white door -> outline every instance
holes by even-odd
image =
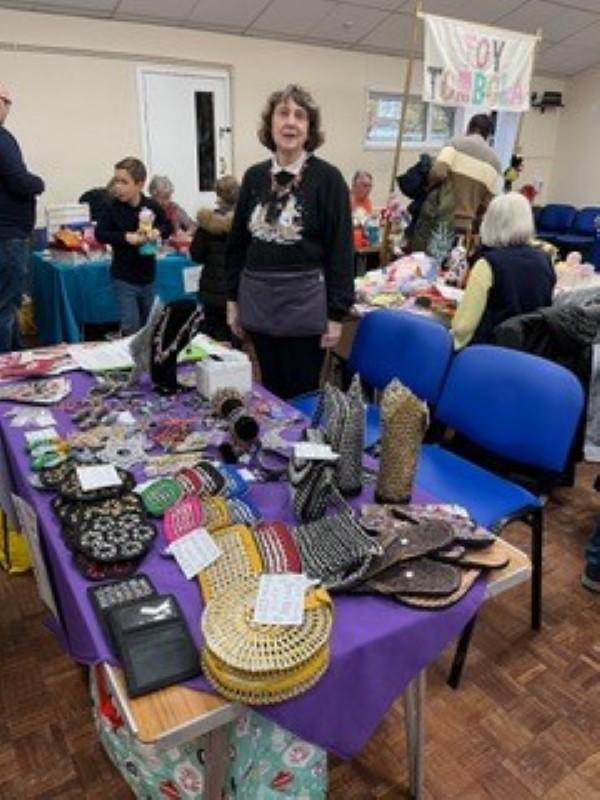
[[[139,78],[144,154],[149,177],[156,174],[169,176],[175,186],[174,199],[194,218],[198,208],[215,204],[214,184],[217,178],[232,171],[229,87],[229,77],[226,72],[206,74],[183,72],[171,72],[149,68],[140,68]]]

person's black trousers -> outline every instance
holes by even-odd
[[[277,337],[259,333],[250,334],[260,367],[263,385],[270,391],[283,399],[288,399],[299,395],[318,390],[325,352],[320,345],[321,336],[293,337]]]

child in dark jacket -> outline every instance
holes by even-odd
[[[159,204],[144,195],[143,190],[147,175],[145,166],[139,159],[128,157],[115,164],[114,187],[114,198],[105,208],[101,215],[96,228],[96,237],[99,242],[112,245],[113,254],[110,274],[119,309],[121,329],[123,335],[133,334],[145,324],[154,299],[154,284],[156,265],[156,250],[160,239],[170,236],[173,229]]]
[[[239,184],[233,176],[227,175],[217,180],[215,188],[217,196],[217,210],[202,209],[198,212],[197,219],[198,225],[190,247],[190,255],[195,262],[203,266],[199,287],[199,299],[204,309],[204,318],[202,332],[219,341],[231,341],[231,333],[226,321],[226,295],[225,248],[233,217],[233,213],[239,194]]]

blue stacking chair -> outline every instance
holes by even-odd
[[[547,240],[553,243],[556,237],[567,233],[570,229],[576,214],[576,210],[574,206],[566,204],[547,204],[541,211],[536,221],[536,228],[537,236],[542,239]]]
[[[351,376],[358,372],[364,385],[376,391],[382,391],[393,378],[397,378],[432,407],[437,403],[452,354],[452,342],[448,330],[439,322],[415,313],[395,310],[382,309],[368,313],[360,320],[352,346],[347,368]],[[370,403],[367,407],[365,447],[369,447],[376,443],[380,437],[379,406]],[[319,392],[291,399],[290,404],[311,418],[318,404]]]
[[[532,354],[489,345],[474,345],[459,353],[453,360],[436,409],[436,418],[480,448],[494,456],[559,476],[565,466],[584,407],[584,394],[581,384],[570,371],[559,365]],[[497,532],[512,521],[522,520],[532,528],[532,570],[531,626],[537,631],[541,626],[542,584],[543,505],[539,496],[506,478],[499,476],[440,445],[422,446],[416,484],[440,501],[462,505],[478,523]],[[457,685],[462,665],[454,661],[457,673],[450,685]],[[462,661],[468,645],[470,631],[463,645]]]

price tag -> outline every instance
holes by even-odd
[[[84,492],[102,488],[121,485],[122,481],[118,474],[114,465],[110,464],[104,464],[100,465],[84,466],[76,468],[77,475],[81,488]]]
[[[169,545],[167,551],[174,556],[179,566],[187,579],[191,579],[221,556],[222,552],[210,534],[204,529],[197,529],[176,540]]]
[[[304,619],[304,603],[306,587],[311,584],[304,574],[282,573],[280,574],[265,574],[260,576],[258,590],[253,618],[255,623],[279,625],[301,625]]]
[[[183,277],[184,291],[187,293],[196,293],[198,290],[200,277],[202,269],[200,266],[194,266],[183,269]]]
[[[294,454],[298,459],[315,460],[329,460],[334,461],[338,459],[339,455],[333,451],[330,445],[326,444],[307,442],[299,442],[294,445]]]
[[[58,438],[58,434],[56,428],[52,427],[48,427],[42,429],[26,431],[24,435],[28,445],[31,445],[37,441],[39,441]]]

